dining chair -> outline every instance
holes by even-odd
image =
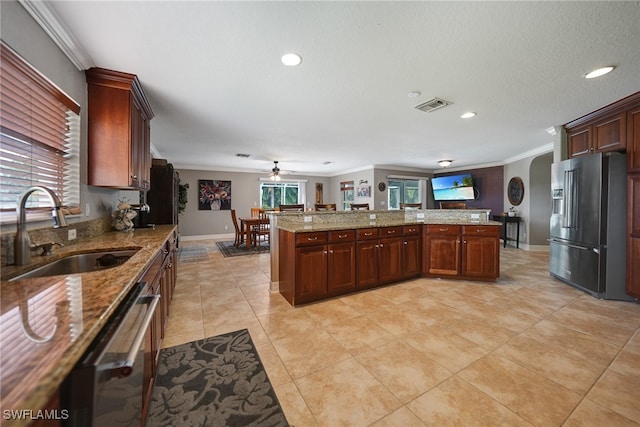
[[[466,203],[464,202],[440,202],[440,208],[443,209],[466,209]]]
[[[329,204],[317,204],[317,203],[314,205],[315,211],[335,211],[337,210],[337,206],[335,203]]]
[[[280,212],[285,211],[304,211],[304,204],[290,204],[286,205],[282,204],[279,207]]]
[[[251,217],[259,217],[259,214],[262,212],[264,212],[264,209],[255,207],[252,207],[251,210]]]
[[[408,209],[421,209],[422,207],[422,203],[400,203],[400,208],[401,210]]]
[[[241,245],[244,241],[244,235],[240,229],[237,218],[236,211],[235,209],[231,209],[231,216],[232,220],[235,230],[235,235],[234,246],[237,247]]]
[[[254,226],[252,231],[253,235],[253,241],[256,246],[262,241],[267,241],[270,245],[270,226],[269,222],[260,221],[258,225]],[[264,211],[260,212],[258,217],[260,220],[264,220],[269,221],[269,214]]]
[[[370,208],[368,203],[359,203],[361,204],[352,203],[350,206],[350,210],[369,210]]]

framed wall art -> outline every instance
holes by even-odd
[[[199,180],[199,193],[198,210],[231,210],[231,181],[211,180]]]

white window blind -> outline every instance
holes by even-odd
[[[46,186],[56,193],[65,207],[72,213],[79,213],[79,163],[80,109],[79,105],[30,65],[2,41],[1,44],[0,70],[1,74],[0,95],[0,206],[1,212],[15,211],[19,195],[33,185]],[[31,209],[50,207],[48,196],[36,191],[29,199],[27,207]]]

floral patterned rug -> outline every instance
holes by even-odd
[[[243,330],[220,335],[164,349],[160,353],[157,374],[148,416],[147,427],[164,426],[238,426],[289,426],[281,407],[247,330]]]

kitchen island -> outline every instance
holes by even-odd
[[[281,213],[272,215],[272,227],[278,231],[272,234],[272,284],[277,282],[277,289],[291,305],[306,303],[418,277],[429,277],[489,281],[495,281],[499,275],[499,222],[489,220],[489,210],[424,210]]]
[[[155,265],[159,255],[170,257],[174,256],[176,226],[171,225],[160,225],[152,229],[137,229],[131,232],[109,232],[81,243],[57,249],[48,257],[33,257],[30,266],[3,266],[0,288],[2,294],[0,324],[2,352],[0,370],[2,410],[35,411],[45,408],[54,409],[48,402],[55,401],[60,385],[85,352],[129,292],[143,276],[147,281],[147,271]],[[136,253],[122,265],[94,272],[8,281],[13,277],[40,265],[69,255],[94,251],[112,251],[124,249],[139,249]],[[19,424],[18,420],[5,420],[6,425]],[[168,304],[169,295],[165,295]]]

